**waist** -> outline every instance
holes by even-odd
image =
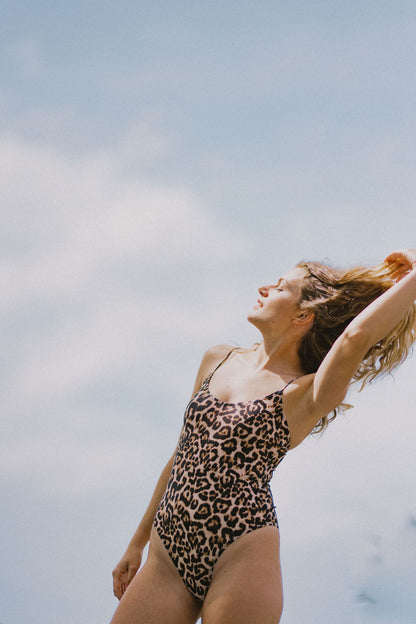
[[[240,470],[227,468],[223,470],[212,469],[200,466],[178,471],[176,471],[175,478],[178,484],[188,482],[194,490],[199,491],[215,488],[221,491],[225,491],[231,489],[239,489],[243,487],[248,487],[255,491],[268,490],[270,487],[269,483],[270,479],[268,474],[261,478],[255,474]]]

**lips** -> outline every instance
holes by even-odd
[[[260,307],[263,307],[263,303],[259,298],[257,301],[257,305]]]

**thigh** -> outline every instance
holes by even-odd
[[[263,527],[239,538],[221,555],[215,567],[210,588],[202,609],[202,624],[278,624],[282,612],[283,600],[279,545],[279,533],[277,527]]]
[[[153,531],[148,559],[131,582],[121,600],[110,624],[170,624],[194,624],[200,615],[201,607],[201,602],[192,596],[184,584],[175,567],[156,532]]]

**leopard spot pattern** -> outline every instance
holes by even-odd
[[[167,487],[156,512],[153,524],[188,590],[196,597],[203,601],[209,588],[215,564],[226,548],[241,536],[265,526],[279,527],[269,483],[274,470],[286,454],[290,441],[290,434],[282,409],[282,389],[263,398],[247,402],[229,403],[221,401],[210,393],[209,384],[212,372],[189,403],[185,411],[183,432],[179,441]]]

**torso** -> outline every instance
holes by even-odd
[[[193,595],[203,600],[210,585],[213,571],[222,553],[239,538],[261,528],[278,526],[269,483],[274,470],[286,454],[290,441],[290,434],[282,409],[282,389],[276,389],[263,397],[242,401],[224,401],[213,394],[210,386],[215,370],[208,375],[187,406],[183,427],[166,490],[154,518],[154,526],[184,582]]]
[[[295,375],[280,375],[268,370],[256,371],[252,364],[252,352],[241,350],[234,350],[227,359],[213,375],[209,383],[209,390],[211,395],[224,402],[235,403],[260,399],[267,397],[278,390],[284,390],[282,394],[282,407],[287,424],[290,431],[290,442],[289,449],[296,447],[307,437],[315,425],[315,421],[308,418],[308,414],[303,413],[302,406],[302,399],[313,381],[314,375],[304,375],[294,379]],[[216,367],[233,348],[225,346],[218,351],[218,363],[211,367],[211,373]]]

